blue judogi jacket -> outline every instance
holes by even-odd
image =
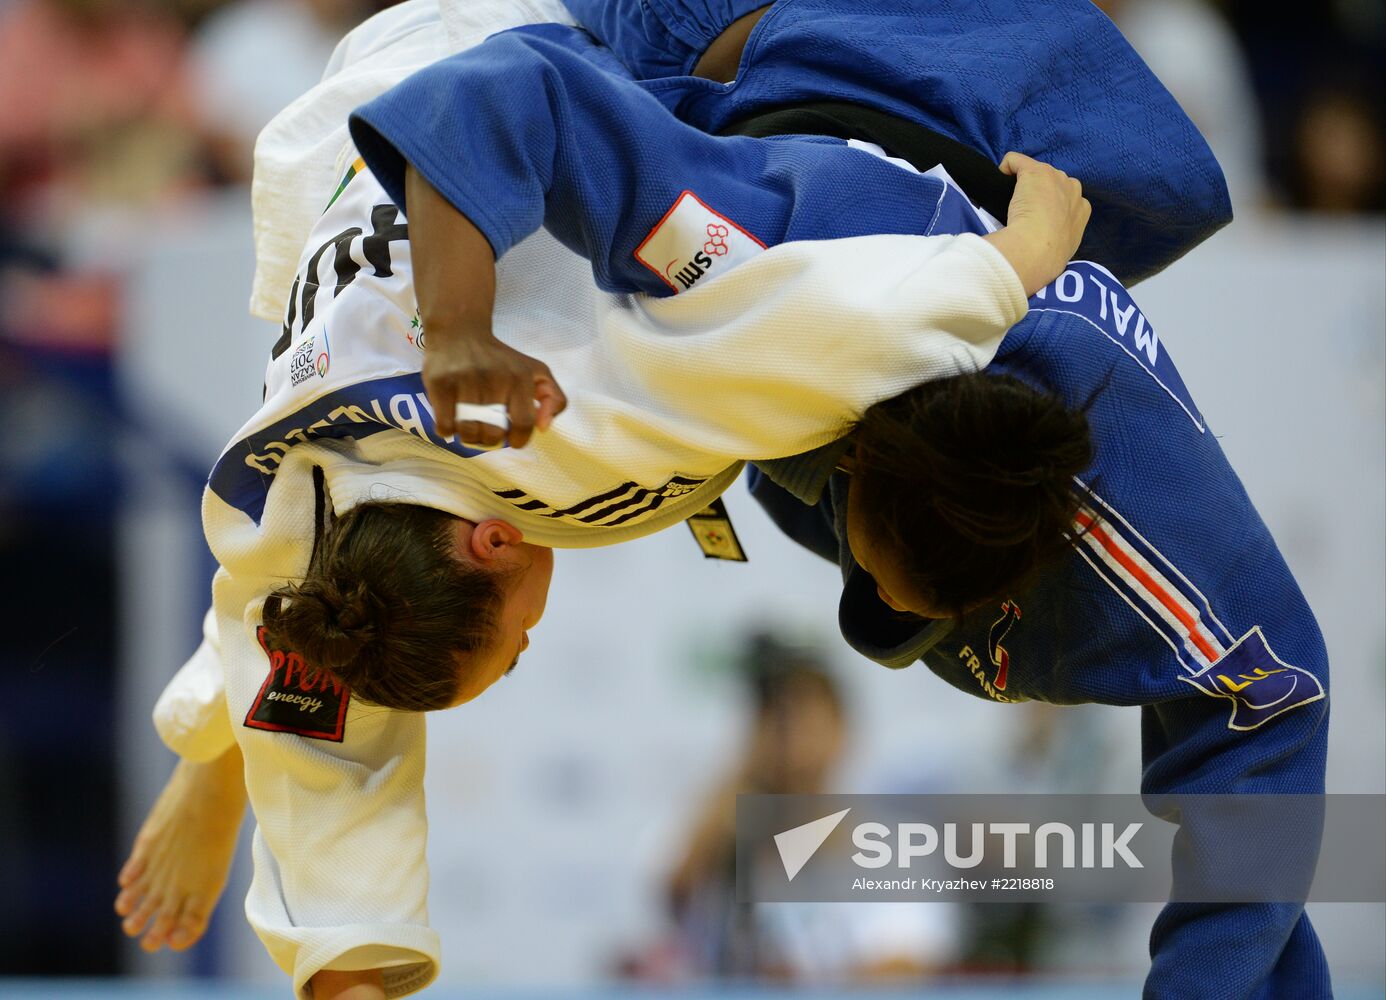
[[[777,0],[748,37],[736,79],[728,85],[686,76],[712,40],[736,18],[766,5],[765,0],[569,0],[568,10],[677,116],[707,132],[722,133],[734,122],[770,109],[823,100],[843,101],[876,109],[959,141],[996,162],[1015,149],[1058,167],[1081,180],[1094,210],[1078,256],[1101,261],[1128,286],[1160,270],[1232,219],[1223,172],[1195,126],[1116,28],[1090,0]]]
[[[953,622],[903,618],[879,603],[874,582],[852,559],[844,529],[847,477],[833,472],[833,450],[754,476],[752,490],[785,532],[843,569],[840,626],[857,651],[890,667],[921,660],[948,683],[988,700],[1142,705],[1143,793],[1323,793],[1327,724],[1327,659],[1320,631],[1285,563],[1147,318],[1106,267],[1077,261],[1032,299],[1030,314],[1007,334],[990,368],[1062,395],[1073,406],[1095,399],[1088,413],[1097,458],[1081,479],[1089,492],[1071,555],[1030,588]],[[403,204],[403,169],[408,161],[486,234],[498,256],[540,225],[590,260],[599,286],[610,291],[669,295],[677,287],[639,257],[644,242],[687,191],[764,244],[878,233],[984,232],[968,199],[942,180],[909,172],[831,138],[790,136],[767,140],[711,136],[677,120],[606,51],[571,29],[543,26],[506,33],[420,73],[355,113],[350,126],[358,148],[391,196]],[[1328,967],[1300,903],[1244,905],[1170,904],[1153,929],[1148,997],[1329,997]],[[1196,845],[1200,831],[1186,820],[1181,836]]]

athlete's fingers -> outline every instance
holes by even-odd
[[[529,441],[535,426],[535,406],[532,392],[528,386],[518,385],[511,392],[507,410],[509,428],[505,439],[511,448],[523,448]]]
[[[540,376],[535,380],[534,396],[539,405],[536,417],[536,426],[541,430],[547,430],[555,417],[566,409],[567,403],[566,395],[556,381],[550,376]]]
[[[498,447],[504,442],[508,421],[503,408],[488,404],[484,405],[461,402],[456,405],[455,417],[457,428],[457,438],[461,443],[484,448]]]
[[[141,854],[133,854],[123,866],[117,876],[117,884],[122,887],[128,887],[144,873],[147,864],[145,857]]]
[[[476,447],[493,448],[504,443],[505,435],[505,430],[493,424],[480,421],[462,421],[457,424],[456,430],[457,440],[463,444]]]
[[[1022,172],[1040,164],[1030,157],[1016,151],[1006,153],[1000,165],[1000,171],[1008,175],[1017,176]]]
[[[209,917],[206,901],[201,896],[193,895],[186,900],[176,928],[169,934],[168,943],[170,948],[180,951],[190,947],[198,941],[205,932]]]
[[[1060,180],[1069,180],[1076,181],[1059,168],[1016,151],[1006,153],[999,168],[1004,173],[1019,178],[1028,174],[1034,174],[1042,178],[1046,173]]]
[[[496,447],[503,443],[508,426],[507,408],[505,403],[488,403],[458,402],[454,409],[454,417],[457,427],[458,440],[465,444],[470,444],[486,447]],[[494,398],[494,394],[488,391],[475,394],[485,398]],[[463,392],[462,396],[475,398],[474,394]]]
[[[438,433],[445,438],[453,436],[457,431],[455,412],[457,397],[455,385],[451,379],[433,379],[426,382],[429,400],[434,410],[435,427]]]
[[[147,896],[140,903],[133,913],[122,922],[122,930],[127,936],[134,937],[139,935],[152,917],[158,910],[162,902],[161,897]]]
[[[169,934],[176,924],[179,914],[177,906],[159,911],[149,928],[140,941],[140,947],[147,952],[154,952],[159,950],[165,943]]]
[[[123,917],[130,915],[141,898],[140,890],[130,887],[119,893],[114,904],[116,914]]]

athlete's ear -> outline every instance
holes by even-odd
[[[505,521],[493,518],[478,522],[473,529],[468,540],[468,550],[478,560],[484,562],[506,557],[513,550],[523,543],[523,534],[519,529]]]

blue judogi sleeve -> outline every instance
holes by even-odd
[[[757,23],[747,42],[735,83],[729,86],[686,76],[712,40],[735,19],[766,4],[755,0],[567,0],[568,9],[680,118],[708,132],[721,132],[737,121],[771,109],[824,100],[855,103],[916,123],[970,147],[998,163],[1007,151],[1017,150],[1059,167],[1082,181],[1094,210],[1078,257],[1100,261],[1128,285],[1162,269],[1232,220],[1223,173],[1198,129],[1108,18],[1089,0],[781,0]]]
[[[597,285],[607,291],[666,295],[678,290],[664,260],[652,261],[640,249],[684,195],[691,192],[708,211],[724,217],[733,253],[693,268],[735,264],[737,241],[745,237],[759,248],[793,240],[891,234],[985,232],[963,195],[939,180],[909,172],[836,139],[799,136],[767,140],[711,136],[676,120],[581,31],[554,24],[501,33],[478,46],[426,68],[354,113],[350,125],[357,148],[391,197],[404,208],[404,165],[411,162],[437,190],[485,234],[498,258],[542,224],[561,242],[591,261]]]

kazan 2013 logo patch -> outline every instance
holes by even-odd
[[[708,275],[716,276],[764,251],[766,247],[760,240],[701,201],[693,192],[686,190],[636,249],[633,255],[676,293],[688,290]]]
[[[244,721],[246,727],[276,732],[291,733],[311,738],[339,742],[343,741],[345,720],[350,697],[350,689],[330,673],[307,664],[299,653],[271,648],[268,642],[265,627],[257,628],[257,639],[269,658],[270,671]]]
[[[316,375],[320,379],[325,379],[331,363],[331,353],[330,342],[325,325],[322,334],[322,349],[317,351],[317,335],[310,335],[295,349],[290,361],[290,377],[291,385],[296,387]]]

